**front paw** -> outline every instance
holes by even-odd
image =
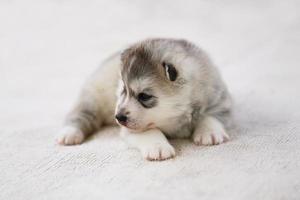
[[[212,131],[203,132],[198,134],[194,134],[193,138],[193,142],[197,145],[217,145],[225,142],[229,140],[229,137],[225,131],[226,130],[220,130],[216,131],[210,130]]]
[[[141,151],[144,158],[150,161],[159,161],[169,159],[174,157],[175,155],[175,151],[173,147],[169,144],[168,143],[164,144],[155,144],[151,146],[145,146]]]
[[[60,131],[56,139],[57,143],[61,145],[72,145],[81,144],[84,140],[84,135],[82,131],[75,127],[69,126],[64,126]]]

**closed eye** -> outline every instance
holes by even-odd
[[[138,98],[138,102],[139,101],[145,102],[149,100],[153,97],[152,95],[148,95],[148,94],[141,92],[143,93],[139,93],[137,97]]]

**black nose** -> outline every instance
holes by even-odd
[[[127,120],[127,116],[126,116],[122,114],[118,114],[114,117],[120,122],[126,122]]]

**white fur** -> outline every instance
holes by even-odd
[[[119,54],[117,54],[103,62],[101,67],[89,78],[84,86],[82,94],[79,96],[86,95],[82,98],[86,99],[90,98],[96,100],[95,104],[100,107],[99,108],[103,114],[103,123],[108,124],[115,124],[114,112],[117,99],[116,93],[119,79],[119,70],[121,63]],[[88,91],[85,94],[84,91]],[[78,100],[81,101],[83,100]]]
[[[198,145],[215,145],[220,144],[229,140],[229,137],[220,121],[213,117],[208,116],[203,119],[198,125],[195,130],[193,136],[193,142]]]
[[[170,145],[167,139],[162,132],[158,129],[151,129],[141,133],[142,132],[133,132],[130,130],[126,128],[122,127],[120,132],[122,137],[132,146],[140,151],[143,157],[148,160],[163,160],[171,158],[175,156],[175,152],[174,148]]]
[[[81,144],[84,140],[84,133],[83,135],[82,131],[75,127],[71,126],[64,126],[60,131],[58,134],[57,139],[57,143],[63,145],[68,145]]]

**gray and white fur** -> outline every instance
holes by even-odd
[[[184,138],[191,137],[194,143],[198,145],[213,145],[222,143],[230,139],[225,129],[231,123],[231,99],[227,89],[216,68],[205,53],[199,48],[186,40],[168,39],[148,39],[132,45],[121,52],[114,55],[105,61],[102,65],[86,82],[79,97],[79,101],[67,117],[65,124],[61,130],[57,140],[59,144],[70,145],[82,143],[87,136],[95,132],[103,125],[118,123],[121,127],[120,134],[127,142],[140,151],[143,157],[149,160],[163,160],[175,156],[175,150],[168,141],[168,138]]]

